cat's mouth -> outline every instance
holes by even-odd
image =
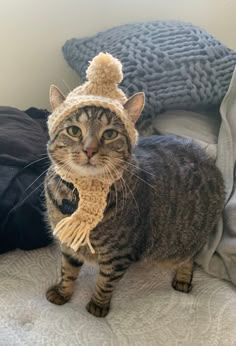
[[[79,163],[72,163],[71,167],[73,171],[77,174],[81,176],[93,176],[100,175],[104,174],[104,167],[101,165],[100,165],[97,163],[92,162],[88,160],[87,162]]]
[[[73,157],[69,160],[69,164],[66,165],[62,164],[63,170],[70,172],[76,176],[90,177],[91,176],[95,177],[96,176],[103,176],[103,175],[111,177],[116,175],[119,170],[120,172],[120,167],[117,167],[109,161],[108,162],[104,162],[104,160],[100,160],[97,158],[93,157],[89,159],[90,158],[83,158],[79,160]],[[58,165],[61,166],[61,164]]]
[[[79,168],[92,170],[96,170],[97,168],[101,166],[102,165],[100,165],[97,163],[92,162],[89,160],[86,162],[85,162],[78,164]]]
[[[82,164],[82,166],[95,167],[97,166],[97,164],[90,162],[92,161],[87,161],[86,163]]]

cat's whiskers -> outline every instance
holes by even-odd
[[[54,172],[52,172],[49,174],[47,173],[49,168],[48,168],[42,172],[26,189],[24,192],[24,193],[30,189],[38,180],[41,176],[45,174],[45,175],[48,174],[48,178],[51,179],[52,179],[56,176],[58,175]],[[44,181],[41,183],[32,191],[21,201],[20,200],[20,204],[24,203],[25,200],[29,198],[32,194],[44,184]],[[62,166],[66,166],[68,164],[67,162]]]
[[[115,216],[117,216],[118,206],[118,200],[119,202],[118,198],[118,194],[116,184],[114,184],[115,194],[116,199],[115,200],[115,207],[116,211]],[[109,174],[111,178],[111,180],[113,180],[113,176],[110,168],[108,167],[107,166]]]
[[[28,186],[24,192],[24,193],[30,189],[30,187],[36,183],[36,181],[39,181],[37,180],[41,178],[40,177],[44,175],[44,173],[45,175],[48,170],[48,168],[42,172],[32,183]]]
[[[135,165],[128,161],[122,160],[124,159],[116,158],[115,159],[120,161],[133,167],[138,169],[139,170],[140,170],[155,177],[157,176],[153,173],[146,171],[148,170],[143,169],[138,166]]]
[[[71,164],[71,159],[69,158],[61,167],[61,169],[65,169],[69,172],[71,172],[71,168],[70,170]],[[61,183],[62,183],[62,179],[59,175],[59,179],[60,178],[58,183],[57,183],[55,195],[55,199],[57,200],[58,192],[59,194]]]
[[[110,179],[110,175],[109,177],[107,170],[108,170],[108,167],[103,165],[103,172],[105,173],[103,173],[105,177],[105,179],[109,180]],[[109,204],[111,200],[111,194],[109,194],[109,199],[107,204]]]
[[[150,184],[146,181],[137,175],[131,170],[130,170],[126,167],[124,165],[120,165],[120,167],[123,167],[123,169],[131,174],[141,181],[143,182],[153,189],[155,189],[155,188],[154,186]],[[119,166],[118,162],[117,165]],[[126,162],[125,160],[124,162]]]
[[[122,176],[120,178],[120,183],[122,190],[122,196],[123,194],[122,201],[123,201],[122,206],[122,215],[125,207],[125,202],[127,198],[127,188],[124,180]],[[116,169],[115,166],[114,169]]]
[[[20,200],[20,205],[24,203],[24,201],[28,198],[38,189],[46,182],[44,181],[41,183],[32,191],[21,201]],[[31,185],[24,191],[24,193],[40,178],[44,173],[47,174],[46,172],[48,171],[48,169],[46,170],[35,179]],[[51,172],[53,173],[49,173],[51,174],[47,176],[51,177],[56,176],[55,172]]]
[[[53,171],[50,176],[47,172],[47,177],[56,176],[56,175]],[[53,184],[55,182],[51,181],[47,181],[47,185],[49,186]],[[43,194],[45,197],[45,189],[43,189],[40,195],[41,198]],[[36,188],[38,188],[43,184],[45,184],[45,181],[44,181]]]
[[[23,169],[25,169],[38,162],[48,159],[48,163],[50,163],[48,156],[41,158],[34,161],[30,163],[23,167]]]
[[[139,207],[136,199],[131,188],[130,187],[123,177],[122,175],[121,178],[121,179],[125,187],[126,191],[126,199],[128,194],[127,191],[127,187],[135,203],[137,209],[140,214],[140,212]],[[115,165],[113,166],[117,169],[115,166]],[[124,161],[125,163],[127,162],[125,161]]]
[[[32,191],[21,201],[20,200],[19,205],[22,205],[26,199],[27,199],[39,188],[44,184],[44,181],[41,183]],[[32,186],[32,185],[34,182],[30,185]],[[28,188],[24,191],[26,192],[26,191]],[[42,176],[42,175],[43,174],[39,175]],[[43,172],[44,173],[47,171]],[[38,180],[37,178],[36,180]]]
[[[55,194],[55,200],[57,201],[58,194],[60,189],[62,180],[60,176],[59,175],[59,180],[56,185],[56,187],[55,191],[56,189]]]
[[[155,187],[147,182],[147,181],[143,179],[137,175],[127,168],[124,168],[126,171],[130,173],[138,179],[146,184],[153,189],[155,189]]]
[[[125,204],[125,200],[127,200],[128,193],[128,189],[130,192],[130,189],[127,183],[123,177],[123,174],[120,178],[121,187],[122,185],[123,187],[124,192],[125,190],[125,195],[123,192],[123,196],[124,200],[123,204]],[[112,163],[114,168],[118,173],[119,171],[114,163]]]
[[[115,214],[115,218],[117,215],[118,201],[118,197],[116,185],[114,183],[115,195],[115,208],[116,210]],[[110,179],[113,180],[114,180],[114,178],[110,169],[107,165],[103,168],[107,170],[107,173]]]
[[[130,193],[135,203],[137,209],[140,214],[140,212],[139,207],[136,199],[133,193],[133,192],[127,183],[122,176],[121,178],[129,190]]]
[[[126,187],[122,181],[121,179],[120,183],[122,191],[123,198],[122,199],[123,203],[122,204],[122,213],[123,213],[125,202],[126,197],[127,199],[127,191]],[[119,172],[117,168],[113,164],[110,160],[106,160],[106,165],[110,166],[110,169],[114,171],[115,175],[118,176],[119,174]],[[114,184],[114,187],[116,187],[116,181]],[[125,180],[121,177],[123,180],[123,181]],[[126,196],[125,194],[126,192]]]
[[[20,200],[20,205],[22,205],[25,201],[26,200],[37,190],[43,185],[44,185],[44,181],[41,183],[32,191],[21,201]]]

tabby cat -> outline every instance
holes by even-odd
[[[203,150],[190,140],[172,136],[156,136],[140,139],[137,146],[132,147],[124,126],[120,119],[111,110],[89,106],[78,110],[70,115],[60,126],[48,144],[48,148],[51,164],[45,183],[48,220],[52,231],[60,220],[71,214],[78,208],[79,194],[72,184],[61,179],[55,172],[55,164],[62,165],[68,169],[86,176],[95,176],[106,170],[111,176],[118,171],[123,171],[122,178],[111,186],[107,201],[107,205],[102,222],[90,233],[90,240],[95,252],[94,256],[86,245],[76,252],[61,243],[62,258],[61,279],[59,283],[47,291],[47,298],[50,302],[60,305],[69,301],[73,293],[75,281],[85,261],[95,261],[100,266],[94,293],[86,308],[90,313],[98,317],[105,317],[109,310],[113,289],[133,262],[145,259],[161,262],[166,261],[176,267],[176,273],[171,286],[178,291],[188,292],[192,289],[193,262],[195,257],[207,241],[209,235],[215,226],[223,209],[224,199],[224,186],[221,174],[212,160],[207,157]],[[142,102],[137,95],[124,106],[136,109],[135,121],[141,112]]]

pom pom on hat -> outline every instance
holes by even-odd
[[[118,84],[123,80],[122,65],[120,61],[112,56],[111,54],[107,53],[100,53],[91,61],[89,66],[87,70],[87,78],[90,82],[100,84]]]

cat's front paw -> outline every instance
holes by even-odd
[[[191,283],[187,282],[179,281],[175,279],[174,279],[172,283],[172,287],[176,290],[184,293],[188,293],[192,290],[192,286]]]
[[[87,311],[96,317],[105,317],[108,313],[110,308],[110,304],[102,305],[103,306],[98,305],[92,300],[90,300],[86,307]]]
[[[71,295],[65,295],[61,292],[60,287],[60,285],[56,285],[52,287],[46,292],[46,297],[48,301],[54,304],[58,305],[62,305],[69,301],[71,297]]]

